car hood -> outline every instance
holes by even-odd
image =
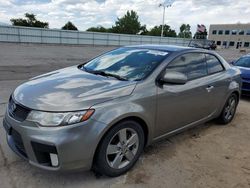
[[[19,103],[27,107],[35,110],[48,111],[55,111],[59,112],[68,111],[76,111],[80,110],[87,109],[96,104],[100,103],[120,97],[127,96],[131,94],[135,88],[136,82],[130,81],[121,81],[111,77],[105,77],[98,75],[91,74],[79,69],[75,66],[51,72],[34,78],[16,88],[13,94],[14,99]]]
[[[244,79],[250,79],[250,68],[242,67],[237,67],[240,69],[241,73],[241,77]]]

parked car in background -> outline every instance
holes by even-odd
[[[188,46],[191,47],[204,49],[209,50],[216,50],[217,46],[214,41],[206,40],[191,40]]]
[[[250,54],[243,56],[236,61],[232,62],[232,65],[236,66],[240,69],[241,73],[242,81],[242,94],[245,95],[250,95]]]
[[[43,169],[54,171],[59,171],[77,169],[93,169],[99,173],[109,176],[119,176],[132,168],[140,156],[144,147],[154,142],[216,118],[221,124],[228,124],[234,117],[240,95],[241,84],[240,71],[236,68],[232,67],[217,53],[201,49],[171,46],[151,45],[139,45],[119,48],[97,57],[84,64],[54,71],[34,78],[16,88],[10,97],[7,110],[3,122],[7,135],[8,144],[12,150],[31,164]]]
[[[216,41],[212,41],[209,45],[209,49],[214,50],[216,50],[217,46],[215,42]]]

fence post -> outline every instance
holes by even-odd
[[[18,29],[18,38],[20,44],[21,42],[20,29],[21,28],[16,28]]]
[[[109,46],[109,33],[107,33],[107,46]]]
[[[59,32],[60,44],[62,44],[62,35],[61,31],[62,33],[61,29]]]
[[[79,46],[79,31],[77,31],[77,43]]]
[[[42,29],[40,29],[41,33],[41,43],[43,43],[43,38],[42,33]]]

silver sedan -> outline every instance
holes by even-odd
[[[225,60],[214,52],[199,49],[171,46],[149,45],[122,47],[99,56],[82,65],[74,66],[55,71],[33,78],[16,88],[10,98],[3,124],[7,133],[8,144],[13,151],[33,165],[45,169],[55,171],[78,169],[88,170],[92,169],[99,173],[109,176],[118,176],[131,169],[138,159],[142,152],[144,147],[156,141],[216,118],[221,124],[228,124],[234,117],[240,96],[241,84],[240,71],[236,68],[229,66]]]

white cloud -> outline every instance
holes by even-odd
[[[11,5],[11,2],[13,1],[9,0],[0,0],[0,5],[2,6]]]
[[[102,25],[102,26],[109,27],[114,23],[117,17],[121,17],[128,10],[134,10],[138,12],[142,24],[146,24],[150,28],[156,25],[160,25],[162,21],[162,13],[163,9],[158,7],[159,3],[163,2],[163,0],[97,0],[45,0],[47,1],[39,0],[32,0],[28,1],[20,0],[0,0],[0,22],[4,22],[8,23],[11,18],[16,17],[22,17],[24,13],[29,12],[35,13],[39,19],[49,22],[51,28],[60,28],[69,20],[73,22],[80,30],[84,30],[90,27]],[[202,23],[208,26],[214,23],[235,23],[240,22],[245,23],[250,21],[247,16],[250,12],[250,1],[216,0],[175,0],[172,7],[168,8],[166,11],[166,23],[178,31],[179,26],[183,23],[189,23],[192,27],[193,32],[195,31],[196,25]]]

